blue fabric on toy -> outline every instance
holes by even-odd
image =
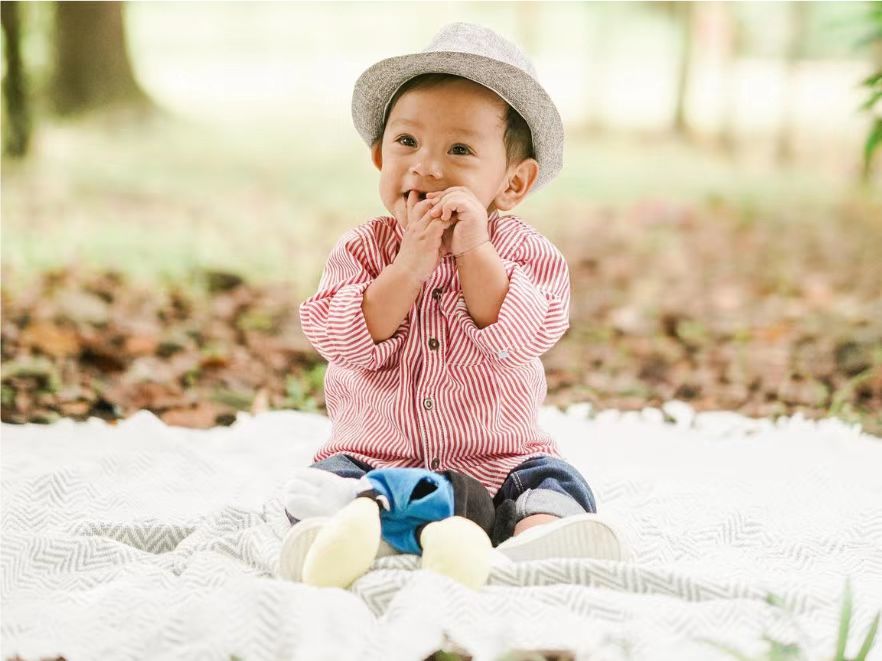
[[[408,468],[385,468],[368,471],[365,475],[377,492],[389,501],[390,510],[380,509],[382,537],[398,551],[420,555],[422,551],[416,536],[417,529],[424,524],[444,519],[454,514],[454,498],[453,487],[449,479],[443,475],[422,469]]]

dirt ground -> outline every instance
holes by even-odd
[[[833,416],[860,423],[869,433],[882,434],[882,247],[875,206],[842,207],[838,223],[805,225],[762,222],[716,200],[700,207],[650,202],[630,208],[627,218],[611,218],[600,212],[586,217],[579,230],[558,239],[570,266],[573,285],[570,330],[543,358],[548,380],[548,404],[560,405],[588,401],[597,409],[638,409],[678,398],[701,410],[724,409],[761,417],[801,413],[810,418]],[[7,422],[50,422],[60,417],[117,419],[147,407],[170,424],[199,427],[232,423],[236,411],[287,408],[322,411],[324,364],[302,335],[289,285],[251,285],[236,274],[206,271],[176,284],[145,289],[118,273],[54,270],[13,291],[3,290],[2,353],[2,419]]]

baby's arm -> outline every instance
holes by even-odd
[[[386,266],[382,272],[364,292],[362,308],[366,323],[373,341],[378,343],[391,337],[401,324],[421,290],[422,283],[405,269],[400,269],[393,263]]]
[[[457,266],[468,311],[479,330],[497,322],[500,309],[509,288],[509,279],[504,265],[491,242],[487,242],[464,254],[456,259]]]
[[[388,268],[377,274],[376,260],[368,256],[376,253],[376,246],[370,246],[371,236],[365,237],[366,230],[363,226],[352,230],[342,237],[330,254],[317,292],[300,305],[301,327],[308,340],[326,360],[353,369],[379,370],[402,348],[409,331],[409,322],[406,313],[397,318],[395,328],[384,339],[375,341],[363,309],[366,291],[380,281],[379,292],[383,296],[383,287],[396,286],[395,272],[385,275]]]
[[[540,355],[555,345],[569,327],[570,284],[567,264],[560,252],[549,240],[529,228],[510,225],[497,248],[501,255],[511,254],[511,258],[501,260],[509,284],[500,306],[496,321],[480,328],[469,312],[470,301],[460,299],[454,312],[466,333],[478,347],[494,361],[504,365],[522,364]],[[469,268],[468,263],[458,264],[465,294],[469,275],[463,271]]]
[[[424,282],[438,266],[443,233],[449,224],[434,222],[431,215],[432,199],[418,200],[418,195],[412,190],[407,197],[407,222],[399,251],[393,263],[387,266],[364,294],[363,312],[372,338],[378,342],[386,339],[394,333],[421,291]]]

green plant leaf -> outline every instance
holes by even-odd
[[[865,144],[864,151],[864,178],[869,177],[872,159],[875,151],[882,140],[882,118],[877,118],[869,135]]]
[[[0,390],[0,401],[2,401],[2,407],[11,407],[14,402],[16,393],[15,389],[4,384]]]
[[[861,105],[860,110],[863,111],[870,111],[873,107],[882,97],[882,88],[871,95],[868,100]]]
[[[307,372],[307,380],[312,389],[316,391],[321,390],[324,385],[324,380],[327,367],[327,363],[318,363]]]
[[[878,83],[882,82],[882,70],[871,75],[860,83],[859,86],[864,87],[872,87]]]
[[[439,650],[430,657],[431,661],[462,661],[462,657],[457,654]]]
[[[249,392],[238,391],[227,388],[215,388],[210,398],[216,402],[228,405],[238,410],[244,410],[250,408],[254,399],[254,394]]]
[[[869,629],[866,637],[854,661],[865,661],[868,654],[874,643],[880,620],[880,613],[877,613]]]
[[[848,635],[852,611],[852,595],[850,579],[846,580],[839,625],[839,631],[835,656],[834,657],[835,661],[845,661],[845,650],[848,639]]]
[[[787,644],[774,640],[768,639],[770,644],[769,657],[769,661],[791,661],[802,658],[801,648],[796,644],[791,643]]]
[[[856,51],[857,50],[861,49],[877,41],[882,40],[882,31],[873,30],[856,41],[854,45]]]
[[[700,638],[699,641],[715,648],[741,661],[756,661],[736,648],[705,638]]]

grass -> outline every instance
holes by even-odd
[[[831,661],[865,661],[869,653],[875,645],[880,619],[880,612],[875,615],[862,640],[858,634],[860,645],[855,656],[846,656],[846,649],[850,641],[854,646],[852,631],[853,596],[850,581],[847,580],[843,591],[842,604],[837,630],[836,647]],[[766,646],[766,650],[758,655],[748,655],[737,648],[708,639],[701,639],[703,643],[740,661],[800,661],[811,658],[801,644],[797,643],[779,641],[765,634],[762,639]],[[532,651],[519,651],[511,652],[501,657],[499,661],[562,661],[572,659],[572,654],[562,650],[552,652]],[[440,650],[430,657],[430,661],[467,661],[473,657],[460,651],[444,651]],[[783,609],[784,605],[780,598],[770,594],[768,598],[769,604]],[[784,614],[790,616],[788,612],[784,609]]]
[[[856,655],[852,657],[846,657],[846,650],[851,639],[853,604],[853,595],[850,580],[846,580],[842,599],[835,651],[832,657],[833,661],[864,661],[875,644],[880,618],[880,612],[874,616],[861,642]],[[780,641],[766,635],[762,637],[767,646],[766,651],[757,656],[751,656],[731,646],[722,644],[715,641],[705,639],[702,641],[740,661],[799,661],[809,658],[805,649],[798,643]],[[768,600],[771,605],[784,608],[782,600],[770,595]],[[790,615],[784,610],[785,615]]]
[[[224,128],[164,117],[130,121],[104,117],[87,121],[41,125],[33,157],[24,163],[3,162],[2,196],[4,277],[25,280],[52,267],[73,263],[113,268],[145,281],[181,280],[197,267],[239,272],[254,282],[289,281],[304,295],[315,284],[326,254],[342,231],[384,211],[376,193],[377,175],[353,129],[334,136],[324,127],[302,133],[290,125]],[[851,196],[859,195],[844,176],[834,177],[806,168],[777,169],[773,164],[748,168],[711,151],[685,146],[666,138],[648,140],[574,134],[568,144],[566,166],[561,177],[516,210],[552,238],[579,231],[580,215],[600,209],[615,213],[633,207],[637,201],[663,198],[666,203],[724,203],[739,210],[745,222],[820,224]]]

